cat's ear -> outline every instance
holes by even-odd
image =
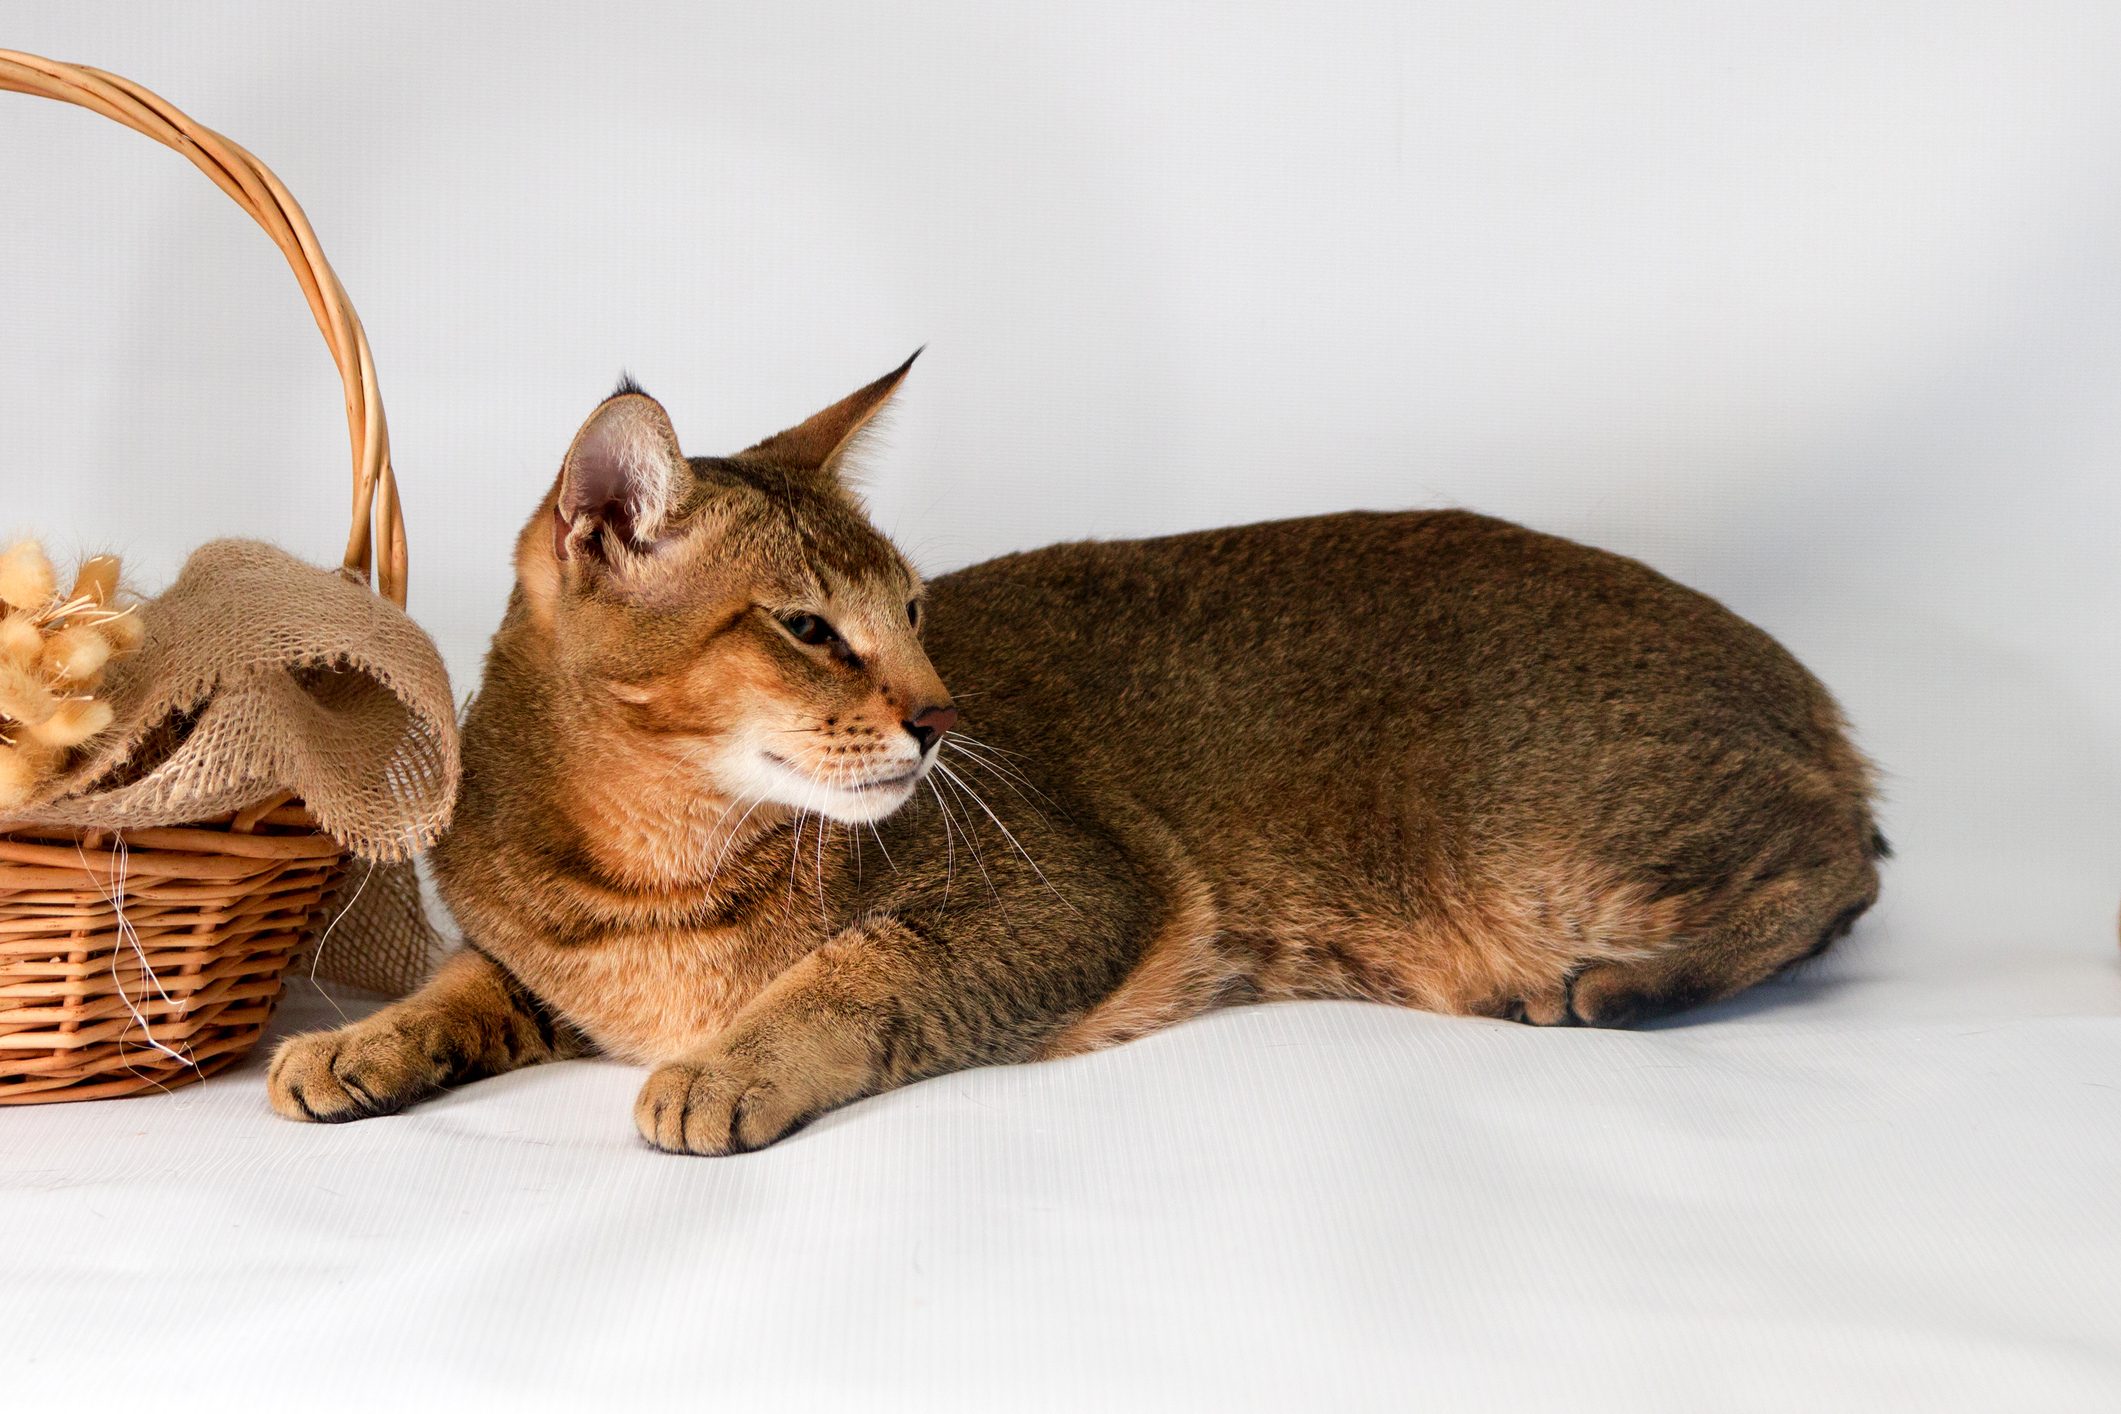
[[[792,471],[837,477],[845,458],[897,390],[922,350],[918,350],[896,369],[794,427],[781,432],[737,454],[736,460],[769,465]]]
[[[574,438],[563,461],[554,507],[553,544],[556,557],[565,561],[584,551],[606,555],[614,548],[645,549],[660,539],[678,505],[691,474],[665,409],[628,379],[589,416]]]

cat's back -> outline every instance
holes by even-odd
[[[1476,636],[1569,615],[1579,629],[1611,626],[1645,609],[1679,613],[1678,630],[1706,621],[1718,628],[1741,622],[1713,602],[1633,560],[1490,517],[1457,510],[1342,513],[1132,540],[1070,542],[1000,557],[942,577],[934,585],[936,613],[951,621],[946,653],[1007,654],[1011,645],[1098,654],[1116,637],[1148,642],[1210,639],[1265,644],[1291,631],[1335,651],[1374,642],[1380,625],[1361,618],[1368,611],[1387,613],[1390,628],[1438,630]]]
[[[1869,773],[1826,690],[1774,639],[1714,601],[1628,558],[1463,511],[1338,514],[1137,541],[1066,544],[979,564],[936,583],[929,650],[952,690],[963,693],[968,733],[1006,751],[1093,811],[1124,796],[1203,841],[1248,838],[1317,855],[1313,842],[1344,835],[1354,848],[1378,828],[1437,832],[1469,847],[1533,835],[1571,838],[1602,858],[1670,855],[1681,836],[1691,840],[1666,872],[1708,876],[1756,853],[1793,810],[1823,809],[1867,833]]]
[[[1108,739],[1117,728],[1290,736],[1333,723],[1352,729],[1379,718],[1378,707],[1419,714],[1428,727],[1519,729],[1573,704],[1616,719],[1658,708],[1679,709],[1698,724],[1802,732],[1826,697],[1814,679],[1770,637],[1712,600],[1628,558],[1484,516],[1452,510],[1328,515],[1141,540],[1064,544],[987,561],[936,582],[930,650],[952,687],[998,698],[992,709],[966,702],[975,719],[1022,703],[1056,727],[1082,716],[1091,734]]]

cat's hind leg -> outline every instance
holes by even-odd
[[[1567,980],[1565,1024],[1624,1028],[1732,995],[1825,950],[1845,934],[1876,899],[1876,871],[1871,871],[1867,882],[1814,879],[1794,880],[1761,890],[1735,907],[1721,925],[1701,936],[1682,940],[1655,959],[1593,965]]]
[[[394,1113],[451,1085],[586,1051],[586,1044],[495,961],[469,948],[451,957],[420,991],[345,1027],[289,1037],[275,1052],[267,1074],[272,1108],[289,1119],[336,1123]]]
[[[1648,957],[1584,961],[1557,980],[1557,985],[1534,1000],[1517,1019],[1546,1024],[1627,1027],[1730,996],[1822,952],[1845,934],[1877,898],[1883,839],[1870,830],[1826,835],[1833,842],[1802,862],[1782,862],[1695,903],[1667,942]]]

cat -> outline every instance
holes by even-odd
[[[339,1030],[287,1039],[268,1070],[271,1103],[288,1117],[336,1122],[393,1112],[453,1084],[594,1051],[652,1068],[634,1108],[638,1132],[658,1149],[717,1155],[758,1149],[847,1102],[954,1069],[1085,1053],[1235,1002],[1343,997],[1544,1025],[1625,1025],[1737,992],[1827,947],[1875,900],[1885,843],[1872,818],[1872,774],[1826,690],[1766,633],[1636,561],[1460,510],[1341,514],[1129,542],[1065,544],[1001,558],[928,582],[868,520],[843,474],[851,449],[906,376],[911,361],[840,403],[732,457],[686,459],[664,408],[628,381],[589,416],[516,545],[516,584],[463,725],[464,788],[433,870],[466,941],[421,991]]]

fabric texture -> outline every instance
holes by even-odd
[[[426,974],[434,944],[407,861],[439,835],[451,815],[460,771],[454,703],[446,670],[432,641],[401,609],[342,572],[318,569],[264,542],[220,539],[198,548],[167,592],[141,606],[147,635],[142,649],[113,663],[106,696],[115,711],[115,725],[45,797],[13,815],[28,824],[110,827],[177,825],[241,809],[279,792],[292,792],[357,861],[318,975],[388,994],[409,990]]]

